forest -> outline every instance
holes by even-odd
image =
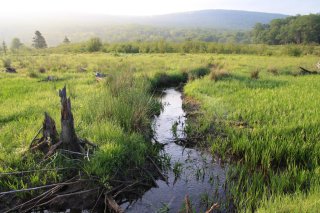
[[[287,44],[308,44],[312,43],[319,44],[320,42],[320,14],[312,14],[310,15],[305,15],[291,16],[284,19],[276,19],[272,20],[270,24],[262,24],[260,23],[256,24],[252,33],[253,35],[253,41],[256,43],[262,43],[274,45]]]

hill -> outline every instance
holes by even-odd
[[[40,30],[47,40],[49,46],[60,44],[66,34],[73,42],[82,41],[94,36],[99,36],[105,41],[113,42],[114,41],[124,41],[141,39],[144,40],[166,39],[171,40],[181,40],[196,37],[193,35],[201,33],[211,34],[211,36],[219,31],[246,31],[251,30],[256,23],[269,23],[272,19],[288,17],[286,15],[256,12],[225,10],[205,10],[201,11],[196,11],[170,14],[153,16],[142,16],[138,17],[122,16],[96,15],[68,14],[33,16],[18,18],[14,16],[0,19],[0,39],[10,42],[13,37],[19,37],[25,44],[30,44],[35,30]]]

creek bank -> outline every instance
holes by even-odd
[[[163,89],[163,94],[161,98],[163,109],[159,116],[155,116],[153,125],[155,141],[163,145],[163,152],[170,161],[170,167],[166,170],[167,182],[159,180],[156,182],[159,187],[151,189],[144,194],[142,198],[132,203],[126,203],[122,205],[126,212],[154,212],[165,209],[169,212],[174,212],[185,211],[184,206],[185,196],[189,197],[193,208],[198,212],[206,211],[216,203],[220,203],[220,211],[227,212],[229,208],[225,192],[226,188],[225,182],[226,178],[226,172],[227,168],[223,166],[212,158],[210,153],[193,148],[187,148],[176,143],[177,138],[186,140],[188,137],[185,131],[186,121],[186,113],[183,109],[182,93],[174,88]]]

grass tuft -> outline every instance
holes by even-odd
[[[209,76],[212,81],[217,81],[221,80],[230,76],[230,73],[227,71],[223,69],[212,69],[210,73],[210,76]]]

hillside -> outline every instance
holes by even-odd
[[[144,40],[152,40],[164,38],[170,40],[182,40],[188,38],[193,38],[195,34],[203,33],[212,35],[218,31],[244,31],[252,29],[256,23],[269,23],[272,19],[279,18],[285,18],[287,15],[256,12],[225,10],[205,10],[201,11],[196,11],[163,15],[134,17],[99,15],[62,14],[58,16],[45,15],[41,16],[32,16],[21,18],[0,18],[0,39],[10,42],[13,37],[19,37],[25,44],[30,44],[35,30],[40,30],[47,40],[49,46],[60,44],[66,34],[73,42],[83,41],[93,36],[98,36],[108,42],[119,41],[136,40],[140,38]],[[198,31],[201,27],[201,32]]]
[[[267,13],[257,12],[242,11],[230,10],[204,10],[200,11],[195,11],[180,13],[171,14],[147,17],[145,17],[133,21],[140,23],[161,26],[184,27],[199,27],[212,28],[236,30],[244,30],[251,29],[257,22],[264,23],[269,23],[272,19],[281,18],[285,18],[287,15]]]

